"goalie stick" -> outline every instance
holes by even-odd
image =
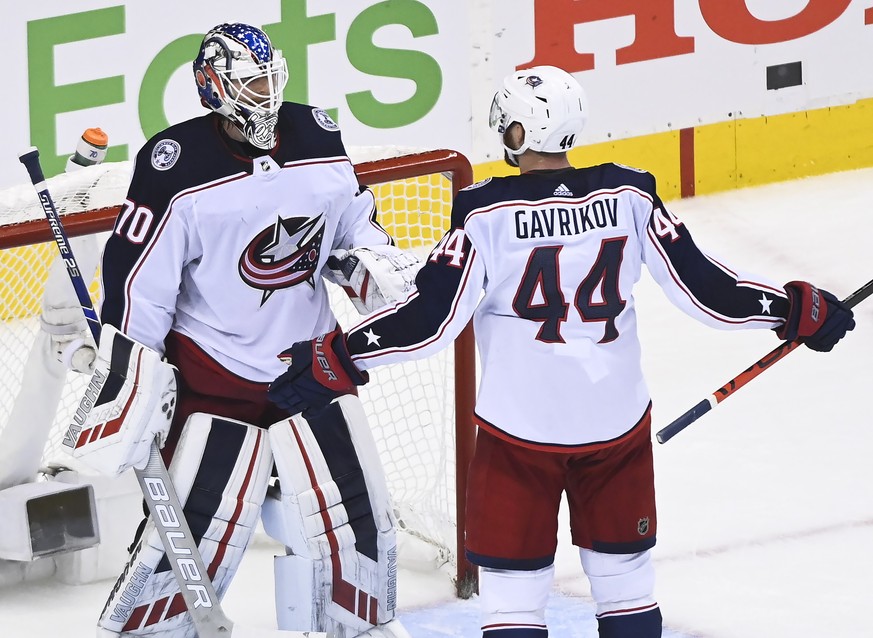
[[[665,443],[745,385],[802,344],[802,339],[792,341],[784,341],[770,352],[682,415],[657,432],[656,437],[659,443]],[[850,309],[873,294],[873,279],[842,300]]]
[[[157,442],[153,442],[150,448],[149,459],[144,469],[134,469],[150,514],[163,544],[165,553],[200,638],[326,638],[326,634],[318,632],[299,632],[270,629],[245,628],[234,624],[224,613],[184,514],[181,504],[159,450]],[[39,152],[35,146],[18,155],[27,170],[47,220],[95,342],[99,342],[102,327],[45,180],[39,160]]]

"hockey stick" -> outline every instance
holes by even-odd
[[[745,385],[796,348],[801,344],[801,339],[792,341],[784,341],[770,352],[685,413],[657,432],[656,437],[659,443],[665,443]],[[873,294],[873,279],[842,300],[850,309]]]
[[[177,493],[161,456],[157,442],[152,442],[148,462],[143,470],[133,468],[152,519],[160,536],[169,563],[200,638],[266,638],[271,637],[326,638],[326,634],[317,632],[297,632],[277,630],[262,630],[237,626],[225,615],[185,516]],[[19,155],[37,192],[44,213],[47,219],[95,342],[99,343],[102,327],[45,180],[39,160],[38,148],[32,147]]]

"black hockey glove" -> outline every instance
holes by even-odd
[[[789,313],[785,323],[775,331],[780,339],[792,341],[799,338],[808,348],[816,351],[827,352],[855,326],[853,311],[828,291],[818,289],[807,282],[799,281],[791,281],[784,286],[789,298]]]
[[[338,329],[309,341],[297,342],[277,356],[288,365],[288,370],[275,379],[268,389],[269,399],[293,415],[311,409],[321,409],[337,397],[354,391],[355,386],[365,384],[370,380],[367,372],[358,370],[351,359],[344,334]]]

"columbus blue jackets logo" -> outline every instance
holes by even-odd
[[[327,112],[322,109],[314,108],[312,111],[313,116],[317,124],[324,129],[330,131],[335,131],[339,129],[338,125],[334,121]]]
[[[316,218],[298,217],[286,219],[278,216],[276,223],[258,233],[242,253],[239,260],[239,272],[244,282],[253,288],[263,291],[262,306],[275,290],[287,288],[306,282],[313,286],[321,251],[321,246],[325,230],[323,215],[319,214]]]
[[[158,142],[154,147],[152,152],[151,161],[154,168],[161,171],[168,170],[175,164],[179,157],[181,150],[179,143],[171,139],[165,139]]]

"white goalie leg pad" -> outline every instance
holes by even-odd
[[[110,325],[106,325],[103,329],[97,358],[91,378],[62,442],[71,455],[104,475],[111,476],[120,474],[131,467],[143,467],[147,461],[151,444],[157,438],[162,442],[170,426],[175,407],[177,387],[175,367],[163,361],[157,352],[131,339]]]
[[[218,596],[222,598],[237,569],[245,549],[257,525],[272,468],[272,457],[267,430],[240,422],[196,412],[186,422],[169,471],[190,527]],[[140,636],[163,636],[175,638],[194,638],[196,632],[169,564],[165,557],[159,534],[150,518],[131,554],[130,560],[111,593],[98,623],[105,635]]]
[[[523,629],[546,630],[545,611],[549,594],[554,577],[554,564],[538,570],[504,570],[481,567],[479,571],[480,604],[483,633],[497,629]]]
[[[360,314],[368,314],[387,305],[407,299],[416,289],[415,278],[423,263],[413,254],[390,245],[361,247],[346,251],[333,251],[328,261],[328,278],[343,287]]]
[[[270,437],[279,479],[279,490],[271,490],[263,509],[264,528],[269,535],[285,544],[287,555],[275,559],[277,616],[280,629],[329,632],[337,638],[351,638],[392,620],[396,608],[397,560],[393,511],[381,463],[359,398],[350,395],[342,397],[308,420],[299,415],[271,426]]]
[[[590,582],[592,596],[597,605],[596,614],[600,614],[630,610],[646,611],[657,606],[654,596],[655,573],[649,550],[632,554],[606,554],[580,548],[580,556],[583,569]]]

